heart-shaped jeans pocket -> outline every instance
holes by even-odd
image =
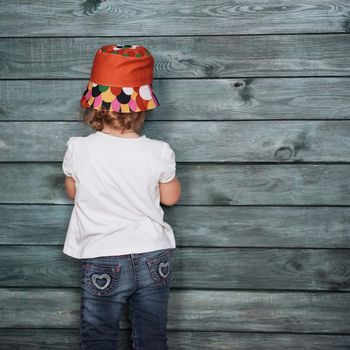
[[[158,271],[160,275],[164,278],[168,276],[170,272],[170,270],[169,261],[165,262],[160,262],[159,266],[158,267]]]
[[[106,288],[107,288],[111,281],[111,277],[108,274],[104,273],[100,275],[96,274],[94,274],[92,275],[91,280],[94,286],[99,289],[102,290]],[[104,285],[102,285],[98,284],[97,280],[101,281],[105,279],[106,281]]]

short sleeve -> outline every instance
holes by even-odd
[[[167,183],[174,179],[174,178],[176,174],[176,163],[175,154],[174,152],[168,143],[165,143],[163,147],[162,153],[161,155],[162,169],[161,174],[159,180],[162,183]]]
[[[74,150],[75,140],[76,142],[77,137],[70,137],[66,143],[67,148],[65,153],[64,156],[62,164],[62,169],[65,175],[70,177],[74,177]]]

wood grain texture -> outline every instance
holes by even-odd
[[[175,233],[178,247],[233,247],[316,248],[350,248],[350,237],[349,233],[350,221],[350,207],[325,207],[285,206],[187,206],[178,205],[171,207],[163,206],[165,221],[171,225]],[[72,209],[72,205],[56,205],[34,204],[26,205],[18,204],[14,205],[0,204],[0,245],[39,245],[44,250],[44,245],[63,245],[66,231]]]
[[[66,1],[64,6],[52,3],[48,12],[46,1],[12,1],[1,4],[0,9],[3,17],[0,29],[1,36],[94,36],[98,35],[115,36],[128,36],[139,35],[141,26],[143,35],[153,35],[157,33],[164,35],[183,34],[187,35],[208,34],[214,35],[244,33],[244,34],[257,33],[340,32],[349,32],[349,18],[350,4],[345,1],[310,0],[306,3],[300,0],[293,1],[281,0],[276,3],[256,0],[215,2],[208,0],[200,0],[188,2],[184,0],[174,2],[168,1],[137,1],[137,5],[130,1]]]
[[[176,162],[277,162],[299,163],[306,162],[350,162],[350,121],[307,121],[223,121],[169,122],[165,121],[151,122],[145,122],[143,133],[151,139],[162,139],[169,143],[176,152]],[[65,143],[70,136],[86,136],[96,131],[81,122],[9,122],[2,125],[0,137],[0,161],[62,161],[66,147]],[[338,141],[342,143],[340,147]]]
[[[283,249],[253,248],[176,248],[172,255],[173,278],[172,286],[179,289],[191,288],[204,289],[228,289],[275,290],[350,291],[350,249]],[[0,264],[2,271],[0,279],[0,286],[25,287],[80,287],[80,263],[68,256],[62,254],[62,247],[38,246],[0,246]]]
[[[349,350],[350,336],[344,335],[304,334],[272,333],[239,332],[181,331],[167,330],[169,349],[194,350],[192,349],[211,350],[282,350],[303,350],[307,349],[312,350]],[[2,350],[23,350],[53,350],[78,349],[79,345],[79,330],[61,329],[0,329],[0,334]],[[118,349],[123,350],[131,350],[131,331],[128,329],[119,330]]]
[[[173,2],[156,1],[120,2],[113,0],[48,3],[41,0],[0,2],[2,17],[0,24],[0,118],[2,123],[0,131],[0,309],[0,348],[5,350],[74,349],[79,347],[80,263],[63,254],[62,249],[73,202],[66,197],[61,165],[66,142],[70,136],[86,135],[93,131],[80,120],[79,100],[86,86],[96,48],[109,43],[145,45],[155,57],[154,86],[161,107],[148,112],[144,130],[147,136],[168,141],[176,152],[177,173],[182,185],[181,200],[173,207],[164,206],[165,220],[173,227],[177,245],[172,257],[173,275],[168,314],[169,349],[229,350],[341,350],[350,348],[350,214],[350,123],[350,2],[341,0],[263,1],[258,0]],[[126,308],[120,324],[119,349],[131,349],[130,323]]]
[[[147,111],[146,126],[148,121],[164,120],[169,121],[190,121],[253,120],[280,119],[284,120],[303,119],[350,119],[350,77],[329,77],[292,78],[278,77],[280,78],[205,79],[154,79],[153,85],[160,103],[159,108]],[[0,80],[0,97],[2,102],[0,106],[0,115],[1,121],[81,121],[79,102],[82,94],[86,87],[87,80],[63,80]],[[17,104],[17,95],[22,96],[21,104]]]
[[[170,293],[168,313],[168,330],[235,331],[260,332],[287,332],[329,334],[350,334],[350,314],[348,310],[350,299],[350,293],[345,292],[275,292],[253,291],[235,291],[175,290]],[[56,328],[75,329],[79,327],[79,311],[80,293],[79,289],[32,288],[0,288],[0,306],[3,311],[3,316],[0,320],[0,328]],[[120,328],[125,329],[131,328],[125,311],[120,323]]]
[[[350,205],[350,179],[347,175],[350,170],[350,164],[251,164],[247,165],[235,164],[212,164],[177,164],[177,174],[182,184],[182,193],[177,205],[336,205]],[[72,200],[66,196],[64,188],[64,175],[60,165],[45,163],[38,164],[34,163],[2,163],[0,169],[0,175],[3,187],[1,199],[1,203],[24,204],[71,204]]]
[[[154,78],[211,78],[297,76],[350,76],[350,36],[346,34],[316,34],[288,35],[213,36],[137,37],[137,43],[150,49],[155,60]],[[88,79],[93,59],[97,48],[103,45],[113,43],[113,38],[99,37],[91,38],[6,38],[0,39],[0,72],[2,79]]]

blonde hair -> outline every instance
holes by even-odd
[[[143,129],[144,122],[146,115],[146,111],[124,113],[105,110],[107,109],[103,106],[100,110],[97,110],[90,108],[89,109],[83,108],[82,113],[82,117],[83,121],[89,125],[94,129],[98,131],[102,130],[105,124],[109,126],[116,129],[121,129],[121,132],[128,131],[133,131],[138,133]]]

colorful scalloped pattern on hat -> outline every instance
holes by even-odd
[[[152,84],[143,85],[138,87],[112,87],[96,84],[91,81],[89,81],[81,99],[80,104],[87,109],[92,108],[98,110],[104,107],[109,111],[112,111],[124,113],[136,112],[153,109],[159,106],[160,104],[153,90]]]

